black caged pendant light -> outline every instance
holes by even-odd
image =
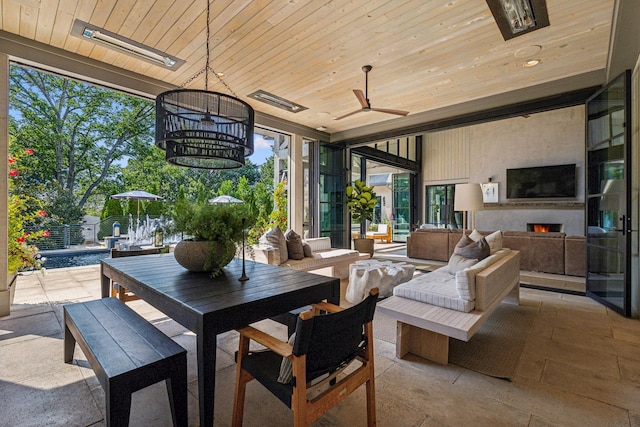
[[[250,105],[238,98],[224,81],[218,76],[221,82],[232,92],[234,96],[208,91],[208,77],[209,71],[216,74],[209,64],[210,60],[209,42],[210,36],[210,9],[209,0],[207,0],[206,43],[206,67],[189,79],[187,83],[204,73],[205,77],[205,89],[201,90],[181,88],[159,94],[156,99],[156,145],[165,151],[167,162],[181,166],[209,169],[233,169],[245,166],[245,158],[253,153],[254,110]]]

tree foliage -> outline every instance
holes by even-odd
[[[80,219],[85,205],[92,195],[103,193],[114,187],[112,180],[119,175],[123,162],[149,145],[152,139],[154,105],[151,101],[98,87],[27,68],[12,65],[10,73],[10,104],[12,112],[10,129],[13,134],[16,146],[34,148],[35,154],[29,173],[31,181],[43,184],[46,189],[42,195],[52,215],[67,223],[77,223]]]
[[[262,233],[269,224],[269,216],[274,207],[273,188],[274,157],[270,157],[262,167],[247,159],[244,167],[233,170],[208,170],[179,167],[165,162],[165,152],[153,144],[154,104],[149,100],[19,66],[12,66],[10,73],[10,147],[12,151],[29,149],[34,153],[24,160],[23,173],[15,179],[14,191],[18,194],[27,194],[41,200],[47,213],[46,221],[67,224],[78,223],[86,211],[102,217],[130,214],[135,217],[138,213],[138,200],[123,202],[109,198],[113,194],[134,190],[142,190],[164,197],[164,202],[140,201],[140,214],[172,216],[178,210],[179,202],[204,202],[218,195],[226,194],[243,200],[252,217],[257,219],[257,229],[253,234]]]
[[[101,219],[105,219],[111,216],[122,216],[124,213],[120,201],[109,197],[108,196],[105,202],[104,207],[100,216]]]

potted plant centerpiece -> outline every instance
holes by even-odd
[[[243,229],[251,225],[253,221],[246,206],[242,203],[222,203],[218,204],[194,203],[178,201],[174,214],[174,225],[176,230],[190,237],[178,243],[174,250],[175,260],[188,270],[195,272],[211,272],[213,276],[219,275],[223,269],[233,258],[238,247],[243,243]]]
[[[373,190],[373,186],[367,186],[366,183],[360,180],[356,180],[353,185],[348,185],[346,189],[347,203],[347,208],[350,213],[352,221],[361,224],[360,238],[354,238],[354,248],[362,253],[368,253],[373,257],[374,247],[374,240],[365,238],[366,234],[361,230],[365,230],[363,223],[367,220],[372,221],[374,209],[377,202],[376,194]]]

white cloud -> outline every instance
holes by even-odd
[[[254,149],[259,150],[263,149],[267,149],[271,150],[273,145],[273,141],[271,140],[265,140],[262,135],[256,134],[254,134]]]

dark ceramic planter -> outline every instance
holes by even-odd
[[[360,238],[354,238],[354,249],[361,253],[369,253],[372,258],[374,251],[374,239]]]
[[[186,269],[192,272],[209,272],[218,270],[223,268],[233,259],[235,252],[235,246],[233,242],[221,243],[206,241],[183,240],[178,243],[174,250],[174,255],[177,262]]]

